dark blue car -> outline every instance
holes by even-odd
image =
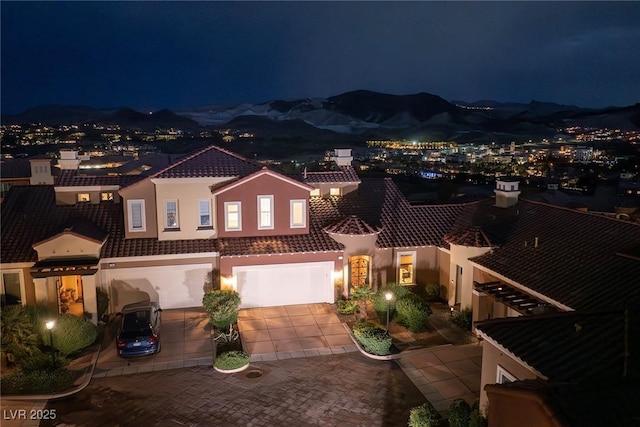
[[[158,303],[146,301],[127,305],[118,314],[121,318],[120,328],[117,337],[117,351],[119,356],[123,357],[134,356],[138,356],[156,353],[160,351],[160,337],[161,315],[162,309],[158,307]]]

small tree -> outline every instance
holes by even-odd
[[[374,294],[374,292],[370,286],[358,286],[352,288],[351,293],[352,298],[353,298],[359,302],[358,316],[359,320],[363,321],[367,319],[366,306],[367,302],[371,299]]]
[[[213,326],[218,329],[223,330],[229,329],[232,324],[237,322],[237,318],[239,307],[241,300],[239,295],[236,291],[230,290],[212,290],[204,295],[203,300],[203,306],[210,316],[210,321]]]

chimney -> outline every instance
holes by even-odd
[[[29,159],[30,163],[31,174],[30,179],[30,185],[54,185],[54,180],[51,168],[51,160],[48,158],[33,158]]]
[[[338,166],[351,166],[353,159],[351,152],[351,149],[334,149],[334,160]]]
[[[496,206],[502,208],[507,208],[516,205],[518,201],[518,197],[520,194],[518,181],[502,180],[496,180],[496,188],[494,191],[496,195]]]
[[[59,167],[64,170],[78,170],[80,165],[81,161],[78,156],[78,151],[74,150],[60,150],[60,158],[58,162]]]

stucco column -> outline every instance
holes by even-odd
[[[98,318],[96,284],[96,280],[97,274],[95,275],[82,275],[83,296],[84,308],[85,313],[90,314],[90,321],[97,326]]]
[[[33,278],[35,294],[36,305],[46,306],[51,313],[58,313],[58,300],[56,284],[56,277],[50,277],[48,278]]]

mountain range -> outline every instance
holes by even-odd
[[[479,142],[519,140],[533,138],[554,137],[559,129],[571,126],[615,128],[625,130],[640,130],[640,103],[630,106],[597,109],[535,101],[528,103],[507,103],[488,100],[472,102],[448,101],[436,95],[425,93],[406,95],[395,95],[359,90],[325,98],[286,100],[275,100],[258,104],[242,104],[223,106],[212,106],[181,110],[175,112],[165,109],[151,113],[143,113],[127,108],[106,110],[80,106],[42,106],[29,109],[18,115],[2,115],[2,124],[33,122],[48,124],[90,123],[117,124],[123,127],[147,130],[173,128],[189,129],[210,128],[228,128],[242,132],[249,132],[262,137],[300,137],[309,138],[356,137],[360,139],[378,139],[389,138],[431,140],[475,141]]]

